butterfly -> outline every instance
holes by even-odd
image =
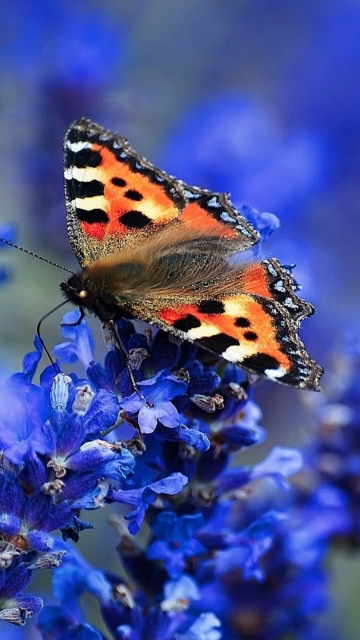
[[[302,320],[314,312],[312,305],[296,296],[297,286],[289,272],[274,258],[257,261],[251,257],[251,250],[259,242],[260,234],[232,205],[227,195],[188,185],[157,168],[133,150],[126,139],[88,119],[82,118],[72,123],[64,138],[64,169],[67,222],[69,241],[82,270],[61,284],[66,299],[77,305],[83,313],[92,312],[105,324],[112,325],[121,317],[135,318],[149,323],[183,340],[187,340],[257,375],[295,387],[318,390],[323,368],[311,359],[299,335],[299,327]]]

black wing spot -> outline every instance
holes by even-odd
[[[251,325],[250,321],[247,318],[243,317],[239,317],[234,321],[235,326],[239,327],[244,328],[250,327]]]
[[[202,300],[198,305],[198,309],[200,313],[209,314],[223,314],[225,311],[225,307],[223,303],[221,301],[217,300],[213,300],[209,299],[210,300]]]
[[[96,209],[88,210],[76,208],[76,214],[79,220],[83,222],[86,222],[90,224],[101,223],[109,223],[109,218],[106,212],[101,209]]]
[[[255,341],[258,339],[258,335],[253,331],[247,331],[245,332],[244,333],[244,338],[247,340],[251,341]]]
[[[125,226],[132,228],[142,229],[151,223],[151,220],[144,214],[140,211],[136,210],[131,210],[126,212],[121,216],[119,218],[119,222]]]
[[[268,369],[273,370],[279,369],[280,365],[279,361],[275,358],[265,353],[260,352],[252,356],[248,356],[242,361],[242,365],[247,368],[263,373]]]
[[[125,187],[127,184],[125,180],[123,178],[119,177],[113,177],[111,180],[112,184],[115,186],[121,187]]]
[[[124,195],[129,199],[135,201],[141,201],[143,198],[142,194],[136,190],[132,189],[130,189],[126,191]]]
[[[75,153],[73,153],[73,157],[71,159],[71,165],[78,168],[94,167],[98,167],[102,163],[102,159],[101,155],[98,151],[94,151],[89,148],[85,148]]]
[[[187,314],[186,316],[175,321],[172,326],[177,329],[186,332],[190,331],[192,329],[197,328],[201,326],[201,323],[198,318],[191,314]]]
[[[234,345],[238,346],[240,341],[224,333],[218,333],[218,334],[201,338],[197,341],[204,347],[212,351],[216,350],[216,352],[220,354],[226,351],[226,349]]]
[[[101,181],[93,180],[88,182],[84,181],[79,181],[75,179],[66,180],[66,185],[67,191],[69,195],[69,199],[72,200],[76,198],[84,198],[104,195],[104,185]]]

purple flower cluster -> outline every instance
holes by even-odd
[[[297,515],[288,508],[294,494],[286,479],[301,470],[302,458],[298,451],[275,447],[263,461],[253,466],[231,466],[232,454],[264,440],[265,432],[259,425],[261,411],[252,399],[252,390],[244,374],[234,365],[221,366],[221,377],[209,359],[188,343],[180,344],[161,332],[138,333],[130,321],[118,322],[119,336],[127,350],[141,396],[134,392],[123,355],[111,347],[102,365],[93,358],[94,340],[85,320],[75,325],[79,313],[73,310],[64,317],[63,332],[67,340],[53,350],[61,361],[80,361],[86,372],[85,378],[64,374],[57,363],[41,372],[39,385],[32,382],[41,357],[41,347],[35,340],[35,351],[24,357],[22,373],[14,374],[0,393],[0,445],[2,450],[0,483],[2,550],[1,617],[20,625],[43,606],[39,598],[22,593],[36,568],[57,567],[54,573],[54,593],[61,604],[43,608],[38,621],[43,639],[103,638],[100,631],[86,620],[77,601],[83,592],[91,593],[98,601],[102,617],[111,638],[129,640],[161,639],[214,640],[245,636],[250,624],[254,631],[253,637],[283,637],[296,623],[302,633],[311,615],[320,608],[319,600],[313,598],[303,611],[302,592],[294,593],[294,581],[310,590],[317,570],[320,581],[323,553],[318,553],[303,567],[304,544],[308,548],[309,540],[299,539]],[[82,511],[97,509],[109,503],[119,503],[122,511],[111,520],[118,533],[119,570],[113,574],[91,566],[65,542],[69,539],[76,541],[89,524],[82,519]],[[278,635],[274,635],[274,611],[280,613],[285,606],[287,612]],[[56,530],[62,533],[63,543],[53,537]]]
[[[39,628],[44,640],[104,638],[100,630],[88,621],[78,602],[82,594],[89,593],[97,599],[103,622],[113,640],[231,640],[236,637],[259,639],[301,638],[311,633],[313,616],[325,606],[323,561],[332,537],[347,529],[340,515],[341,500],[320,480],[311,495],[289,484],[288,477],[309,473],[298,450],[275,447],[263,461],[252,466],[232,465],[233,455],[265,440],[261,410],[252,399],[253,391],[245,374],[232,364],[218,363],[189,343],[180,343],[162,332],[147,328],[142,333],[128,320],[119,321],[116,329],[129,357],[128,363],[105,331],[104,336],[109,348],[103,363],[95,360],[93,335],[77,310],[64,315],[62,330],[66,341],[54,348],[58,363],[41,371],[38,385],[33,381],[43,352],[36,338],[35,351],[24,356],[22,372],[13,375],[0,391],[0,525],[1,537],[0,558],[0,617],[20,626],[40,609]],[[118,536],[119,568],[112,573],[93,566],[69,545],[69,539],[77,542],[83,530],[92,527],[83,517],[83,512],[116,503],[120,510],[110,518]],[[35,569],[54,568],[53,591],[60,604],[43,607],[40,598],[23,593]],[[276,217],[243,207],[243,212],[266,238],[278,224]],[[60,362],[77,363],[84,371],[84,377],[62,372]],[[129,362],[139,391],[135,392],[128,369]],[[62,543],[53,535],[61,531]]]
[[[43,352],[37,338],[34,352],[25,355],[22,372],[13,375],[0,391],[0,501],[1,560],[0,617],[19,626],[40,610],[39,628],[44,640],[103,638],[101,631],[87,621],[78,601],[83,592],[96,597],[104,624],[113,640],[231,640],[235,637],[275,639],[310,636],[313,616],[326,606],[323,561],[333,535],[349,533],[348,520],[340,515],[344,502],[338,489],[318,478],[308,494],[299,482],[294,488],[287,482],[290,476],[307,477],[314,452],[306,452],[308,463],[302,471],[302,455],[296,450],[275,447],[263,461],[252,466],[232,465],[233,454],[265,440],[261,410],[253,400],[250,382],[237,366],[222,363],[218,366],[192,344],[179,342],[160,331],[147,329],[142,333],[128,320],[119,321],[116,329],[129,357],[128,363],[106,331],[104,336],[109,348],[102,365],[95,360],[93,334],[77,310],[64,315],[62,330],[66,341],[53,348],[58,363],[41,371],[39,385],[33,382]],[[92,526],[82,519],[82,512],[117,503],[120,512],[111,519],[118,536],[119,569],[114,574],[92,566],[69,546],[68,539],[77,542],[83,530]],[[23,593],[35,568],[54,570],[53,591],[60,604],[43,608],[41,598]],[[242,206],[242,211],[265,239],[278,226],[277,217]],[[80,363],[85,377],[63,373],[59,363]],[[139,391],[135,391],[129,372],[129,362]],[[60,530],[62,542],[53,537]]]
[[[98,602],[103,624],[113,640],[233,640],[236,636],[255,640],[312,637],[314,616],[326,607],[324,559],[334,537],[359,540],[356,485],[357,453],[349,454],[345,468],[342,462],[345,451],[356,441],[358,395],[356,351],[352,337],[349,349],[342,346],[339,366],[352,376],[334,375],[329,397],[317,406],[319,431],[303,457],[297,450],[275,447],[263,461],[251,466],[233,465],[233,455],[265,440],[261,410],[254,401],[252,387],[244,373],[233,364],[218,363],[189,343],[181,343],[163,332],[147,328],[142,333],[128,320],[119,321],[116,329],[128,355],[128,363],[105,330],[104,337],[109,349],[102,364],[94,356],[95,340],[86,322],[75,309],[64,316],[62,330],[66,341],[53,348],[58,363],[41,371],[38,384],[33,383],[43,351],[37,338],[34,351],[24,356],[22,373],[15,373],[0,390],[0,617],[19,626],[39,611],[38,624],[43,640],[76,640],[105,638],[80,607],[79,598],[89,592]],[[68,544],[93,526],[83,519],[83,512],[117,503],[119,512],[110,518],[118,536],[119,568],[112,573],[93,566]],[[41,598],[25,593],[35,569],[54,569],[53,591],[60,604],[44,607]],[[243,206],[242,212],[266,239],[278,225],[277,217]],[[63,373],[60,363],[77,363],[84,376]],[[129,372],[129,363],[139,392],[135,391]],[[330,422],[345,430],[324,428]],[[298,480],[292,486],[287,479],[295,475]],[[62,543],[53,535],[60,531]]]
[[[348,330],[332,353],[332,363],[329,373],[328,382],[321,397],[314,403],[313,412],[316,419],[312,436],[305,451],[305,465],[302,473],[300,486],[303,501],[314,509],[323,511],[322,527],[329,530],[343,546],[358,549],[360,545],[360,494],[359,485],[360,463],[360,335],[358,330]]]

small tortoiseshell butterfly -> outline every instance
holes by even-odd
[[[64,152],[65,192],[69,240],[82,271],[61,285],[67,299],[98,316],[102,322],[112,324],[122,316],[143,320],[184,340],[190,341],[253,373],[296,387],[318,390],[323,368],[310,358],[298,334],[300,321],[314,312],[312,305],[296,296],[296,284],[286,269],[274,258],[255,262],[246,252],[244,260],[236,259],[236,255],[253,247],[259,240],[259,234],[245,218],[236,211],[226,195],[187,185],[155,167],[131,148],[127,140],[83,117],[74,122],[65,135]]]

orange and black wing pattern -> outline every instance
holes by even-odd
[[[319,391],[319,382],[323,372],[322,367],[311,359],[299,335],[299,327],[302,320],[314,312],[313,306],[301,299],[295,293],[295,284],[291,276],[276,259],[271,259],[249,265],[243,268],[236,281],[237,292],[222,293],[220,288],[218,294],[198,300],[192,304],[183,304],[179,302],[160,310],[158,314],[163,329],[170,330],[183,339],[189,340],[223,358],[251,372],[288,385]]]
[[[161,231],[165,226],[174,221],[179,225],[184,224],[199,231],[236,238],[240,248],[247,249],[258,241],[259,235],[247,221],[233,208],[226,195],[218,194],[188,186],[157,168],[136,152],[125,139],[83,117],[71,125],[64,138],[64,172],[68,235],[73,250],[81,266],[87,265],[102,256],[121,251],[135,244],[140,244],[152,235]]]
[[[256,262],[252,250],[261,237],[248,220],[235,209],[226,195],[190,186],[157,168],[131,148],[127,140],[83,117],[71,125],[64,139],[64,168],[68,234],[74,253],[83,269],[84,283],[91,281],[98,307],[89,309],[99,315],[99,301],[106,293],[106,306],[115,309],[116,318],[123,312],[135,318],[147,321],[185,340],[189,340],[253,373],[293,386],[318,390],[322,369],[308,354],[299,336],[299,328],[302,320],[313,313],[312,306],[297,296],[295,283],[289,272],[275,259]]]

